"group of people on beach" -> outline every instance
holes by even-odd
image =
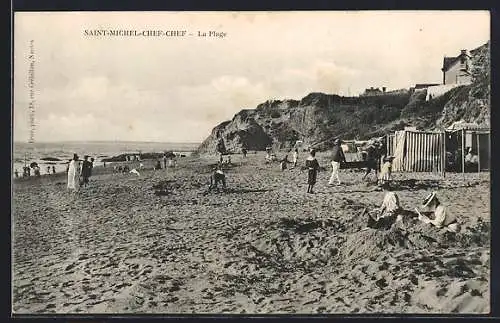
[[[33,163],[32,167],[30,166],[24,166],[23,168],[23,172],[22,177],[30,177],[31,175],[31,170],[33,167],[33,172],[34,176],[39,177],[41,176],[41,169],[39,165],[35,163]],[[54,174],[56,173],[55,166],[47,166],[46,171],[46,175]],[[19,171],[15,168],[14,174],[15,178],[19,178]]]
[[[83,161],[80,161],[79,156],[75,153],[73,157],[68,164],[67,169],[67,185],[68,189],[75,191],[79,190],[80,187],[87,187],[89,184],[89,180],[92,174],[94,158],[89,159],[89,155],[85,155]]]

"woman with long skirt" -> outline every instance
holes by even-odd
[[[69,164],[68,169],[68,181],[67,185],[68,189],[71,189],[75,191],[79,189],[79,180],[81,169],[78,155],[74,154],[73,158]]]

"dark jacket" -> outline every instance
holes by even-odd
[[[336,145],[333,147],[332,154],[332,160],[336,162],[345,162],[345,156],[342,149],[340,145]]]

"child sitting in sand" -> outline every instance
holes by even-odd
[[[415,209],[418,214],[418,219],[423,222],[428,224],[432,224],[438,228],[444,228],[450,232],[459,232],[459,225],[456,217],[452,214],[448,212],[446,207],[442,205],[437,197],[435,191],[426,197],[424,201],[422,206],[426,209],[430,211],[429,213],[433,213],[434,217],[432,220],[429,216],[424,215],[417,209]]]
[[[309,193],[313,194],[313,188],[316,182],[317,178],[317,174],[319,171],[320,166],[316,158],[315,157],[315,153],[316,153],[314,149],[311,149],[309,157],[306,160],[306,166],[308,169],[308,188],[307,193]]]
[[[218,188],[218,184],[222,182],[223,188],[224,189],[226,189],[226,177],[220,166],[218,165],[219,166],[215,167],[213,172],[211,176],[210,177],[210,183],[209,190],[216,189]]]
[[[387,182],[382,187],[385,193],[385,195],[382,204],[375,214],[371,215],[368,211],[368,218],[367,227],[375,229],[388,229],[397,221],[402,219],[401,213],[402,209],[400,205],[399,198],[396,193],[392,192]]]

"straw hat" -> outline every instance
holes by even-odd
[[[434,192],[430,193],[424,200],[423,203],[423,207],[427,207],[435,198],[436,196],[436,192]]]

